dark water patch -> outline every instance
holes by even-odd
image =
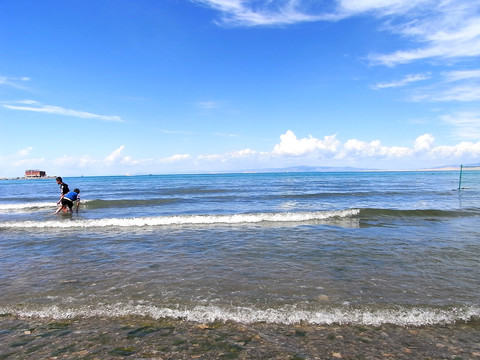
[[[480,215],[480,212],[473,208],[466,210],[452,210],[430,209],[409,209],[405,210],[401,209],[363,208],[358,215],[358,217],[365,218],[379,218],[383,217],[396,218],[429,218],[437,220],[444,218],[449,218],[468,217]]]
[[[175,203],[181,201],[181,199],[174,199],[147,199],[143,200],[139,199],[133,199],[111,200],[91,200],[81,203],[82,209],[94,209],[117,208],[126,208],[137,207],[152,206],[167,205]]]

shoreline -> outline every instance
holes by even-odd
[[[52,176],[34,177],[28,177],[22,176],[24,177],[17,177],[11,178],[5,177],[1,177],[0,180],[34,180],[51,179],[56,179],[56,176]]]
[[[377,359],[480,359],[480,321],[459,322],[455,324],[415,327],[405,327],[393,325],[372,326],[340,325],[317,326],[305,324],[289,325],[260,323],[246,324],[231,322],[217,322],[205,324],[177,319],[164,318],[156,320],[142,317],[88,318],[77,318],[62,320],[17,317],[3,314],[0,319],[0,359],[21,358],[64,359],[78,358],[85,359],[215,359],[219,358],[236,359]]]
[[[275,173],[333,173],[339,172],[340,173],[344,172],[348,173],[353,172],[363,173],[368,172],[437,172],[460,171],[460,166],[455,167],[430,168],[420,169],[362,169],[346,171],[347,170],[309,171],[287,171],[289,170],[281,171],[250,171],[228,172],[216,172],[194,173],[173,173],[151,174],[143,174],[133,175],[129,174],[117,175],[87,175],[67,176],[70,177],[99,177],[124,176],[128,177],[133,176],[154,176],[187,175],[197,175],[228,174],[252,174]],[[0,180],[28,180],[55,179],[57,176],[31,177],[27,177],[24,176],[20,177],[0,177]],[[464,167],[463,171],[480,171],[480,166],[476,166],[474,167]]]

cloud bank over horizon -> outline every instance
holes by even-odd
[[[125,153],[129,151],[123,144],[103,158],[95,158],[89,155],[85,155],[78,158],[65,156],[49,161],[44,158],[29,158],[33,148],[23,149],[12,155],[8,161],[14,161],[14,166],[21,168],[25,167],[38,168],[38,167],[60,169],[66,164],[73,164],[68,171],[68,176],[87,175],[109,175],[127,172],[134,174],[163,173],[176,173],[260,170],[266,166],[270,168],[282,168],[292,166],[340,167],[351,166],[362,168],[393,170],[413,170],[433,166],[446,166],[458,163],[459,158],[477,160],[480,156],[480,141],[475,142],[463,141],[455,145],[434,145],[435,140],[432,134],[423,134],[414,139],[411,146],[385,146],[378,140],[365,141],[356,139],[340,141],[335,134],[326,136],[320,139],[313,136],[298,138],[293,131],[287,130],[280,138],[278,143],[269,152],[250,149],[244,149],[221,154],[176,154],[163,158],[135,159]],[[392,159],[399,160],[405,163],[406,167],[393,168],[388,166]],[[0,158],[0,164],[8,159]],[[451,161],[448,163],[441,163],[441,161]],[[90,170],[92,173],[83,173]]]

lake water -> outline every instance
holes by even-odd
[[[172,317],[198,321],[231,320],[244,323],[261,321],[286,324],[302,322],[314,324],[383,324],[412,325],[441,324],[478,319],[480,310],[480,171],[466,171],[463,176],[463,189],[458,190],[458,172],[385,172],[176,175],[63,178],[70,188],[80,188],[82,201],[78,213],[53,215],[60,192],[54,179],[0,180],[0,314],[51,318],[141,316],[157,318]]]

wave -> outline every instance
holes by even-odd
[[[17,212],[30,211],[42,210],[47,209],[54,209],[58,206],[56,202],[21,202],[23,203],[0,204],[0,212],[6,212],[13,211]],[[95,207],[95,202],[99,200],[84,200],[82,199],[81,203],[82,207],[86,207],[91,206],[92,203]]]
[[[450,324],[460,321],[466,322],[475,320],[480,317],[480,308],[475,306],[440,308],[429,307],[425,308],[421,307],[408,308],[404,307],[377,310],[363,309],[338,308],[314,310],[299,310],[291,306],[278,309],[258,309],[247,307],[241,307],[225,308],[217,306],[196,306],[190,309],[177,309],[165,308],[147,305],[123,305],[119,304],[114,306],[102,306],[98,307],[88,306],[77,308],[61,308],[57,306],[46,307],[39,309],[0,308],[0,315],[11,315],[20,317],[66,319],[80,317],[86,318],[97,317],[104,317],[111,318],[133,316],[149,317],[154,319],[167,318],[173,318],[204,323],[211,323],[217,321],[232,321],[240,323],[251,323],[262,322],[278,324],[293,324],[304,323],[316,325],[329,325],[333,324],[346,325],[364,325],[379,326],[383,324],[390,324],[402,326],[417,326]]]
[[[5,222],[0,224],[0,228],[61,228],[122,227],[166,226],[179,225],[245,224],[272,223],[298,223],[335,218],[342,218],[356,216],[359,212],[358,208],[348,210],[307,212],[264,213],[253,213],[222,215],[184,215],[132,218],[75,219],[47,221],[31,221]]]
[[[26,202],[26,203],[1,204],[0,205],[0,211],[13,211],[30,210],[51,208],[55,208],[58,204],[55,202],[44,202],[30,203]]]

